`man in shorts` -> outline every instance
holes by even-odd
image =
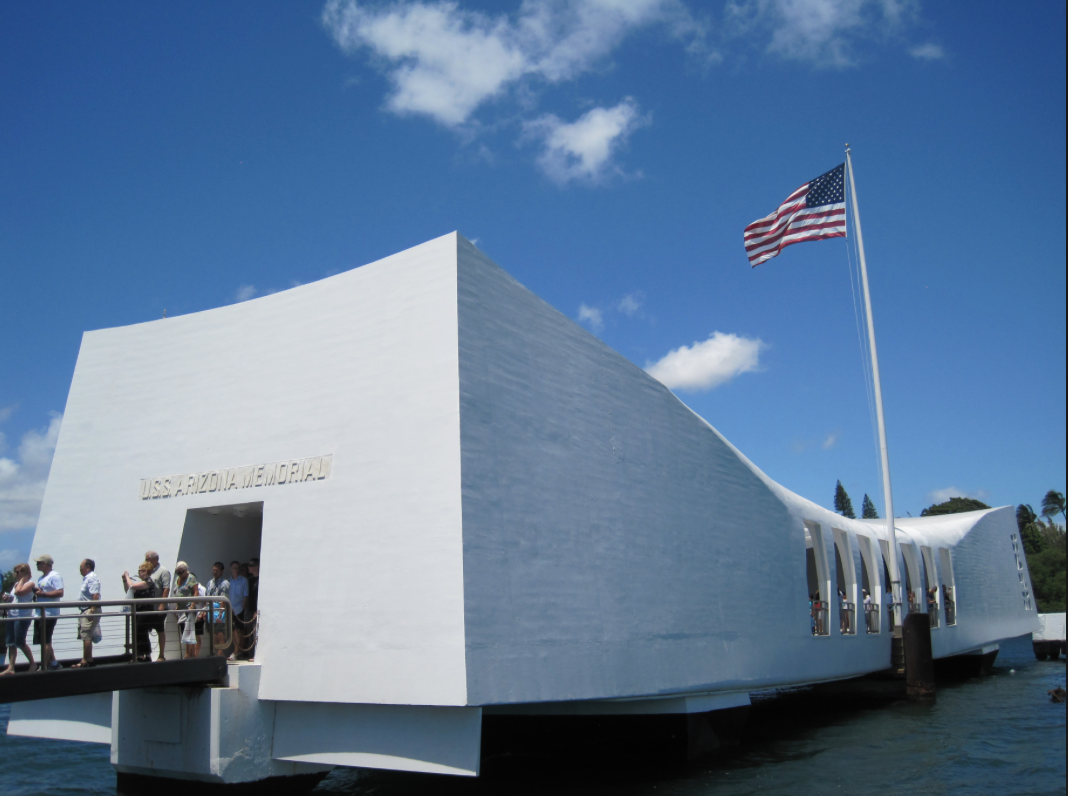
[[[34,592],[38,603],[59,602],[64,594],[64,584],[61,575],[53,569],[54,561],[50,555],[42,554],[35,558],[36,567],[41,574],[35,586]],[[61,610],[57,608],[45,608],[41,618],[41,611],[33,611],[37,618],[34,624],[33,645],[42,644],[42,667],[46,669],[59,669],[60,665],[55,659],[52,643],[53,631]]]
[[[145,560],[153,566],[150,576],[155,585],[155,594],[165,598],[169,596],[171,583],[171,573],[160,565],[158,553],[149,549],[145,554]],[[165,661],[165,632],[166,614],[149,615],[144,621],[148,623],[149,637],[151,637],[151,631],[155,630],[157,634],[159,647],[158,654],[158,660]],[[167,603],[161,603],[158,607],[159,611],[167,610]]]
[[[85,559],[81,563],[79,568],[83,578],[78,601],[84,601],[91,604],[81,610],[81,615],[78,622],[78,636],[83,642],[83,655],[81,661],[71,668],[86,668],[94,666],[93,657],[93,648],[94,638],[99,638],[100,634],[99,628],[100,618],[99,609],[90,603],[101,600],[101,585],[98,577],[95,572],[95,562],[91,559]]]

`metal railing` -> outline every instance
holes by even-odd
[[[880,631],[880,617],[879,606],[876,604],[865,604],[864,609],[867,634],[878,634]]]
[[[38,647],[39,658],[34,662],[40,667],[44,659],[44,648],[50,637],[54,661],[82,658],[83,644],[80,634],[83,619],[94,623],[86,628],[95,638],[94,643],[113,648],[117,646],[124,651],[120,658],[132,663],[143,662],[151,659],[151,630],[159,628],[168,616],[175,616],[179,623],[195,622],[202,614],[209,655],[228,649],[234,642],[232,604],[225,596],[191,596],[178,598],[143,598],[116,600],[9,603],[0,604],[0,641],[4,640],[9,624],[26,622],[18,632],[26,635],[26,643]],[[11,617],[8,612],[17,611],[26,616]],[[49,616],[45,611],[60,610],[59,615]],[[59,630],[60,626],[73,627],[73,632]],[[78,609],[74,612],[63,613],[63,609]],[[115,643],[116,636],[122,641],[119,645]],[[184,645],[179,639],[179,649]]]
[[[928,614],[931,628],[938,628],[940,625],[940,617],[937,603],[932,601],[933,602],[928,602]]]
[[[909,602],[909,613],[922,613],[922,604],[914,602]]]
[[[896,619],[896,614],[903,604],[896,602],[885,603],[887,609],[888,621],[888,627],[890,632],[894,632],[897,626]]]
[[[811,603],[811,626],[813,635],[821,636],[825,636],[829,635],[829,613],[827,604],[818,600]]]
[[[856,634],[856,615],[855,604],[851,602],[843,601],[840,604],[840,632],[844,635],[852,635]]]
[[[955,601],[946,597],[945,602],[945,606],[946,622],[947,626],[954,626],[956,622]]]

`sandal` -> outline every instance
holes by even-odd
[[[70,666],[71,669],[78,669],[91,668],[96,666],[96,663],[91,661],[81,661]]]

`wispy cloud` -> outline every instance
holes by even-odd
[[[490,14],[462,9],[457,2],[395,2],[386,6],[371,7],[352,0],[328,0],[322,14],[322,22],[339,47],[348,54],[368,50],[394,86],[385,106],[396,114],[423,114],[452,129],[468,122],[479,107],[506,94],[525,79],[550,84],[572,80],[598,66],[630,33],[655,24],[664,25],[669,34],[689,42],[691,47],[705,35],[705,29],[679,0],[525,0],[516,14]]]
[[[467,145],[486,131],[522,128],[521,141],[538,143],[537,165],[557,184],[601,185],[607,176],[624,174],[614,157],[633,131],[651,120],[631,97],[613,106],[593,99],[592,108],[575,120],[537,110],[545,90],[612,67],[612,58],[627,39],[642,31],[657,30],[705,66],[754,48],[774,58],[802,61],[817,67],[855,66],[876,42],[908,46],[907,35],[918,18],[919,0],[727,0],[721,23],[714,30],[704,6],[695,12],[682,0],[520,0],[511,11],[471,10],[456,0],[399,0],[374,4],[351,0],[327,0],[320,22],[334,42],[345,54],[365,57],[391,84],[384,101],[385,111],[402,116],[421,116],[457,133]],[[913,45],[912,57],[930,60],[945,56],[938,44]],[[468,160],[494,162],[493,153],[482,144]]]
[[[0,532],[22,530],[34,527],[37,523],[45,487],[62,421],[62,415],[54,412],[47,428],[26,432],[23,436],[13,458],[0,457]]]
[[[909,53],[914,59],[931,61],[944,59],[946,55],[942,46],[931,42],[927,42],[913,47],[909,50]]]
[[[255,297],[258,291],[254,285],[248,284],[244,284],[239,287],[235,293],[234,300],[237,303],[245,302]]]
[[[839,431],[835,431],[828,434],[822,442],[822,447],[825,451],[831,449],[836,443],[839,435]]]
[[[927,498],[932,504],[939,504],[947,501],[954,497],[963,497],[972,498],[978,500],[983,500],[988,496],[988,492],[982,489],[971,491],[964,490],[952,486],[941,489],[938,489],[928,493]]]
[[[592,332],[597,333],[603,329],[604,325],[604,320],[602,310],[584,303],[580,305],[578,313],[578,320],[589,327]]]
[[[11,417],[18,407],[17,403],[4,407],[0,407],[0,423],[4,422]],[[2,450],[1,446],[0,450]]]
[[[633,131],[649,122],[649,117],[642,115],[633,99],[628,98],[612,108],[597,107],[590,110],[573,122],[565,122],[553,114],[548,114],[524,124],[526,138],[538,140],[542,149],[536,161],[542,170],[552,181],[562,185],[575,181],[598,184],[611,175],[626,176],[622,169],[615,164],[614,156]]]
[[[627,294],[616,300],[612,300],[595,304],[581,303],[577,318],[579,322],[588,326],[593,333],[599,333],[609,321],[613,321],[617,313],[631,319],[652,321],[642,310],[645,300],[645,295],[643,291],[638,290]]]
[[[638,315],[644,303],[645,295],[643,291],[636,291],[626,295],[621,298],[616,307],[619,312],[629,317],[634,317]]]
[[[759,353],[766,345],[763,341],[716,331],[706,341],[697,341],[691,346],[683,346],[670,352],[657,362],[647,364],[645,370],[670,389],[693,391],[713,389],[743,373],[757,370],[759,366]]]
[[[843,67],[856,64],[859,51],[867,42],[900,37],[917,15],[917,0],[738,0],[727,4],[726,26],[729,34],[763,43],[769,53],[791,60],[806,61],[820,66]]]

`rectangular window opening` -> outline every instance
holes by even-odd
[[[812,636],[829,636],[830,616],[829,606],[832,593],[828,562],[821,527],[817,522],[805,521],[806,559],[806,567],[808,574],[810,618]]]
[[[944,548],[938,548],[939,562],[939,572],[941,580],[941,595],[944,608],[947,627],[956,625],[957,610],[955,584],[952,563],[951,551]]]
[[[861,603],[863,607],[866,631],[870,634],[878,634],[880,630],[880,608],[882,595],[881,570],[885,571],[885,564],[880,554],[877,559],[877,549],[871,538],[858,535],[857,540],[861,555],[862,583]],[[881,568],[876,561],[882,564]]]
[[[937,585],[938,581],[932,548],[923,545],[921,552],[927,586],[925,593],[926,607],[931,628],[935,629],[940,627],[940,593]]]
[[[856,617],[857,591],[855,564],[848,534],[840,529],[832,529],[834,534],[837,584],[837,602],[839,613],[839,630],[842,635],[856,635]]]
[[[220,589],[224,580],[234,609],[234,641],[222,652],[240,657],[253,657],[255,638],[255,595],[249,596],[250,576],[246,567],[252,559],[259,560],[261,545],[264,510],[262,502],[256,502],[187,509],[178,559],[185,562],[200,586],[200,593],[209,592],[214,578],[214,564],[222,564],[222,573],[214,585]],[[190,632],[176,625],[174,634],[167,633],[168,650],[173,647],[175,657],[208,656],[215,640],[204,637],[211,625],[197,616],[195,631]],[[232,573],[232,562],[238,562],[238,575],[244,582],[235,579]],[[180,656],[178,642],[183,642]],[[183,643],[191,640],[196,643]]]

